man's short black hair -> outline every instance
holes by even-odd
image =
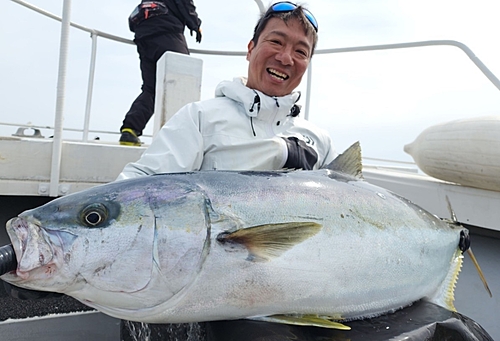
[[[314,53],[317,44],[318,36],[316,31],[312,25],[309,21],[305,16],[302,10],[303,6],[297,5],[297,8],[292,11],[286,12],[276,12],[268,10],[266,13],[262,14],[256,25],[254,29],[254,34],[252,38],[254,45],[257,45],[258,40],[261,34],[268,22],[272,18],[279,18],[285,22],[285,23],[292,18],[298,19],[305,31],[306,35],[313,35],[313,44],[311,54],[311,58]]]

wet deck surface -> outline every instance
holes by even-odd
[[[31,319],[19,322],[9,323],[0,323],[0,339],[4,341],[103,341],[120,341],[120,321],[100,313],[92,313],[77,316],[69,315],[52,318]]]
[[[500,322],[499,318],[500,308],[500,233],[496,232],[488,235],[483,235],[482,231],[471,229],[471,246],[492,291],[493,297],[489,297],[469,257],[465,255],[464,264],[455,293],[455,306],[460,313],[472,319],[481,325],[489,334],[493,340],[500,340]],[[39,341],[50,340],[121,340],[119,320],[111,318],[99,313],[91,314],[85,313],[77,318],[70,316],[60,316],[56,318],[28,320],[21,322],[0,322],[0,339],[5,340],[35,340]],[[22,318],[34,316],[42,316],[52,313],[57,313],[61,314],[90,309],[70,297],[65,296],[35,300],[22,301],[8,296],[0,284],[0,321],[15,318]],[[30,200],[19,197],[0,197],[0,226],[5,226],[6,220],[26,209],[42,205],[48,198],[35,197]],[[8,241],[4,233],[4,229],[0,227],[0,244],[5,245]]]

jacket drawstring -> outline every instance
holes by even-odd
[[[257,92],[254,90],[255,95],[254,100],[249,110],[249,111],[253,113],[254,109],[254,107],[257,103],[257,112],[259,112],[261,107],[261,103],[260,98]],[[254,136],[256,136],[253,123],[253,118],[251,115],[250,118],[252,131]]]
[[[254,107],[257,103],[257,112],[261,111],[260,110],[261,104],[259,95],[254,90],[255,94],[254,100],[249,111],[252,112],[254,111]]]

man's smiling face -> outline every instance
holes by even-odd
[[[257,45],[252,40],[248,45],[247,60],[249,61],[249,65],[247,87],[258,90],[269,96],[274,96],[278,97],[290,94],[300,83],[301,79],[309,64],[312,51],[313,41],[313,36],[307,36],[302,25],[298,19],[292,18],[285,23],[281,18],[270,18],[258,39]]]

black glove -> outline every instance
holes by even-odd
[[[196,33],[196,41],[197,43],[201,43],[202,36],[201,29],[202,28],[198,28],[198,30],[192,30],[190,31],[190,35],[193,36],[193,31],[197,32]]]
[[[312,147],[308,145],[303,141],[295,137],[282,137],[286,143],[288,151],[288,157],[286,162],[284,166],[285,169],[295,169],[312,170],[314,166],[318,160],[318,156],[316,152]]]

